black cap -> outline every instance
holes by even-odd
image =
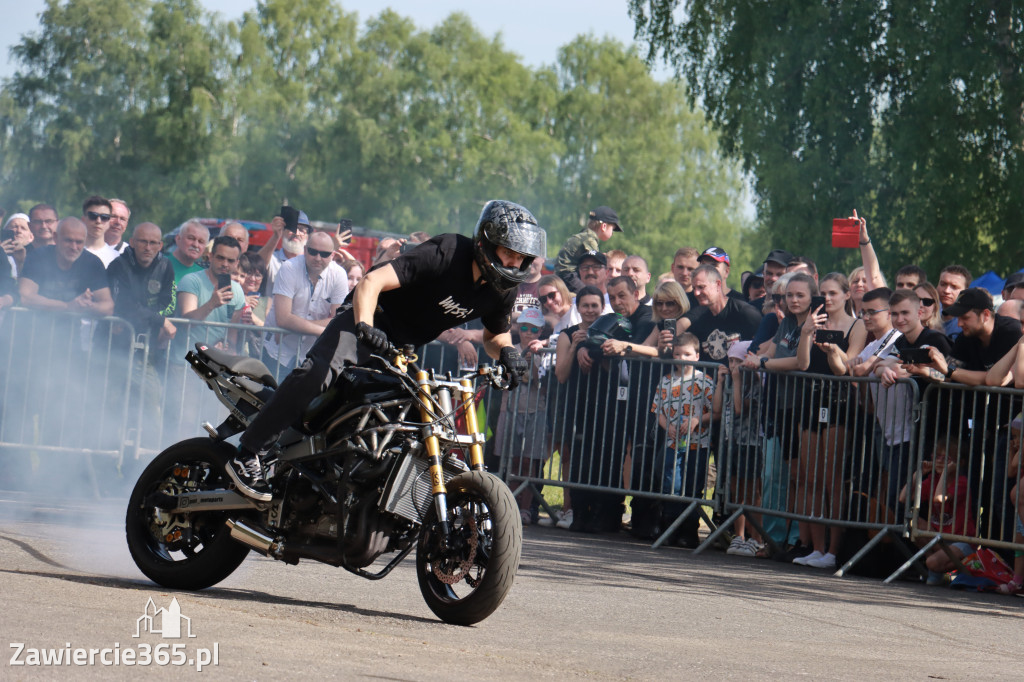
[[[607,266],[607,258],[605,254],[599,251],[592,250],[584,253],[577,259],[577,267],[587,259],[592,259],[598,261],[602,266]]]
[[[614,231],[622,232],[617,213],[611,208],[607,206],[600,206],[589,213],[589,219],[594,220],[614,225]]]
[[[1010,275],[1006,280],[1003,288],[1007,290],[1013,289],[1017,287],[1024,286],[1024,272],[1018,272]]]
[[[766,257],[763,262],[768,263],[770,262],[779,264],[785,267],[789,265],[789,264],[794,258],[793,254],[783,249],[774,249]]]
[[[993,310],[993,300],[989,292],[981,288],[976,287],[966,289],[960,293],[955,303],[943,309],[943,314],[947,316],[958,317],[972,310]]]

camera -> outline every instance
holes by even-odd
[[[815,331],[815,342],[820,343],[829,343],[836,344],[841,343],[845,336],[842,331],[836,330],[819,329]]]

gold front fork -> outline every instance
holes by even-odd
[[[427,451],[431,481],[432,492],[435,497],[446,493],[444,481],[439,442],[438,437],[432,431],[425,439],[424,445]],[[431,390],[427,371],[419,370],[415,376],[419,389],[419,396],[421,421],[427,425],[435,420],[431,404]]]
[[[469,379],[461,379],[460,384],[468,435],[474,437],[469,449],[469,464],[473,471],[484,471],[483,440],[479,426],[476,406],[474,387]]]

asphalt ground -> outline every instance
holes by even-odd
[[[341,570],[309,562],[289,566],[252,554],[237,572],[216,587],[199,592],[170,592],[147,581],[133,565],[124,542],[119,503],[42,505],[37,498],[0,493],[0,632],[7,644],[22,643],[27,649],[130,648],[184,642],[189,658],[217,645],[218,662],[202,671],[202,678],[276,680],[301,674],[326,679],[444,680],[456,679],[774,679],[796,677],[819,679],[1024,679],[1024,599],[958,592],[904,581],[891,585],[860,577],[835,578],[814,570],[710,551],[698,555],[676,548],[654,550],[623,535],[582,536],[555,529],[526,527],[522,564],[512,593],[492,617],[472,628],[439,623],[421,599],[410,559],[382,581],[370,582]],[[0,679],[127,679],[143,672],[129,666],[12,666],[16,649],[8,647]],[[148,599],[165,608],[174,597],[196,636],[174,641],[146,632],[133,636]],[[164,678],[198,675],[191,666],[151,666],[144,674]]]

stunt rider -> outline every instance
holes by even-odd
[[[238,454],[225,468],[241,492],[260,502],[273,499],[259,457],[272,447],[282,431],[298,420],[308,404],[337,380],[346,365],[364,363],[371,354],[386,351],[389,341],[397,346],[426,344],[448,329],[480,317],[484,326],[484,349],[510,373],[511,388],[517,385],[528,366],[511,343],[510,327],[517,286],[528,277],[532,260],[546,255],[546,234],[528,209],[509,201],[495,200],[485,204],[472,239],[458,234],[441,234],[366,274],[311,348],[302,364],[289,374],[243,434]]]

